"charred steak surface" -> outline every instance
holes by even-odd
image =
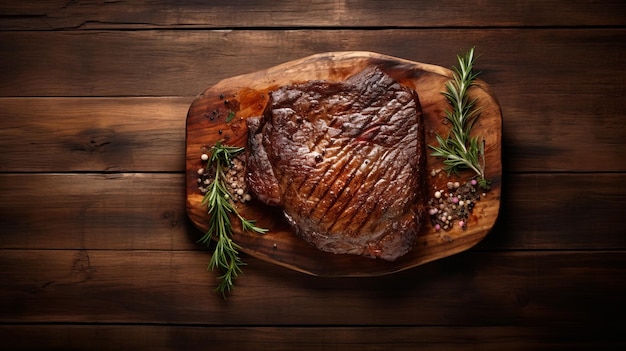
[[[425,200],[424,191],[425,164],[424,131],[419,100],[415,92],[403,86],[372,65],[343,82],[314,81],[282,87],[272,92],[263,116],[249,118],[248,165],[246,176],[249,188],[260,200],[268,204],[282,207],[286,218],[300,237],[321,250],[339,254],[350,254],[393,260],[407,253],[413,246],[422,224]]]

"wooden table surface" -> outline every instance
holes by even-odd
[[[223,1],[14,1],[0,3],[0,338],[3,349],[298,350],[492,350],[615,349],[625,346],[626,246],[626,4],[622,1],[448,1],[376,0],[291,2]],[[195,242],[203,234],[192,225],[185,213],[185,122],[187,110],[197,94],[222,79],[259,70],[316,53],[349,50],[369,51],[447,67],[457,64],[455,56],[475,45],[479,57],[476,66],[499,100],[503,117],[503,159],[502,200],[499,218],[491,234],[468,251],[395,274],[368,278],[323,278],[306,275],[247,256],[245,271],[226,301],[214,293],[216,274],[205,270],[211,253]]]

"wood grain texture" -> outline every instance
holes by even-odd
[[[232,0],[66,1],[9,0],[0,2],[0,312],[0,348],[11,350],[143,349],[300,350],[623,350],[624,275],[626,194],[624,189],[626,120],[626,14],[624,1],[446,1],[319,0],[314,2]],[[311,277],[243,255],[248,264],[231,297],[225,301],[213,293],[216,275],[205,270],[211,252],[194,243],[201,234],[185,217],[184,135],[186,110],[199,92],[225,78],[256,71],[319,52],[363,50],[449,67],[455,64],[455,55],[477,45],[477,68],[498,97],[503,116],[502,150],[503,162],[501,212],[493,231],[471,250],[396,274],[375,278],[340,279]]]
[[[498,93],[524,99],[529,94],[567,94],[571,96],[622,96],[625,92],[621,76],[614,74],[626,68],[620,54],[626,46],[626,28],[586,28],[521,30],[508,28],[420,29],[382,29],[356,31],[348,29],[255,30],[113,31],[34,31],[0,32],[0,46],[12,55],[0,55],[0,96],[194,96],[221,79],[265,69],[282,63],[318,53],[337,51],[371,51],[415,61],[450,67],[456,64],[456,55],[476,45],[478,58],[476,69],[483,71],[481,76]]]
[[[6,131],[0,134],[0,148],[4,151],[0,156],[0,172],[25,172],[102,171],[111,172],[142,171],[180,171],[184,169],[185,131],[185,117],[192,98],[161,98],[8,98],[0,99],[0,129]]]
[[[295,326],[231,327],[146,325],[53,325],[44,329],[38,326],[22,325],[9,328],[0,325],[0,337],[16,351],[37,349],[40,345],[47,345],[51,349],[62,349],[70,344],[79,349],[99,350],[145,348],[152,350],[169,350],[174,348],[188,350],[206,350],[207,346],[224,351],[264,350],[291,351],[295,349],[305,351],[333,350],[342,351],[383,350],[412,351],[417,349],[426,351],[469,350],[501,351],[532,350],[536,351],[560,349],[574,350],[605,349],[619,350],[626,345],[619,335],[622,329],[610,324],[596,323],[586,327],[564,325],[522,326],[397,326],[392,328],[384,327],[307,327]]]
[[[121,173],[103,174],[69,174],[34,175],[16,174],[0,176],[0,222],[2,247],[6,249],[27,247],[41,249],[73,249],[88,248],[134,250],[199,249],[195,243],[198,233],[190,228],[184,208],[185,204],[184,181],[182,174]]]
[[[577,0],[569,1],[565,7],[558,1],[533,0],[511,6],[495,0],[482,1],[478,7],[461,0],[447,1],[445,7],[437,0],[420,1],[402,0],[390,2],[382,0],[335,1],[325,0],[310,2],[304,7],[291,1],[279,0],[261,5],[255,0],[181,1],[138,1],[80,2],[23,0],[19,1],[13,0],[0,3],[0,12],[5,16],[0,24],[0,30],[36,29],[40,30],[116,28],[182,28],[261,27],[377,27],[381,26],[404,27],[458,27],[483,26],[485,22],[492,26],[588,26],[625,25],[624,4],[618,1],[599,1]]]
[[[0,172],[111,171],[141,171],[182,172],[185,167],[185,117],[194,96],[188,97],[96,98],[0,98],[0,146]],[[621,108],[625,108],[623,99],[607,96],[584,95],[579,98],[564,94],[550,95],[549,101],[544,101],[541,94],[532,94],[525,97],[504,94],[499,90],[494,90],[503,110],[503,161],[506,172],[587,171],[615,171],[626,170],[626,163],[614,161],[626,159],[626,150],[619,146],[626,129],[626,119]]]
[[[566,30],[541,29],[526,31],[508,29],[462,30],[439,29],[430,31],[410,30],[365,31],[356,36],[348,30],[256,31],[209,32],[203,31],[166,31],[6,32],[0,33],[0,45],[13,54],[0,57],[0,96],[131,96],[144,95],[187,96],[190,100],[207,87],[222,79],[267,68],[287,61],[320,52],[359,48],[448,67],[453,65],[455,55],[467,49],[470,43],[477,45],[479,57],[476,67],[484,73],[480,77],[490,84],[502,108],[504,119],[504,153],[514,158],[510,165],[512,171],[625,171],[626,163],[614,161],[626,158],[625,148],[617,147],[626,129],[624,113],[626,109],[624,77],[613,72],[626,72],[625,61],[620,59],[624,47],[626,31],[622,29]],[[131,170],[139,170],[122,165],[101,165],[97,170],[109,167]],[[17,115],[28,113],[28,107],[16,110],[6,110]],[[28,167],[37,167],[31,161]]]
[[[228,299],[224,300],[213,291],[216,286],[216,274],[206,271],[208,253],[195,251],[41,250],[8,250],[0,257],[0,290],[1,323],[100,323],[218,325],[258,326],[264,325],[403,326],[435,325],[456,326],[557,325],[563,323],[576,324],[619,317],[625,306],[626,281],[618,278],[626,275],[626,256],[621,251],[574,251],[466,252],[392,275],[364,278],[326,278],[310,276],[248,257],[246,269]],[[599,299],[597,291],[604,292]]]
[[[370,52],[358,52],[349,51],[316,54],[264,70],[223,80],[205,90],[192,104],[187,117],[186,170],[187,212],[192,222],[204,232],[208,229],[210,216],[202,203],[204,196],[198,189],[198,169],[202,167],[200,156],[206,148],[221,140],[229,145],[246,147],[248,135],[245,119],[263,114],[270,93],[278,87],[315,80],[341,82],[370,66],[376,66],[397,81],[418,94],[425,128],[424,141],[425,145],[437,145],[435,135],[447,135],[449,128],[442,122],[449,104],[441,93],[452,76],[452,72],[442,67],[415,62]],[[233,238],[243,251],[255,257],[305,273],[326,276],[371,276],[387,274],[410,268],[466,250],[482,240],[492,228],[499,213],[502,169],[501,159],[502,119],[500,108],[488,85],[477,79],[475,88],[470,90],[471,98],[478,100],[476,108],[482,113],[473,126],[485,143],[486,178],[492,182],[490,191],[477,204],[464,229],[458,228],[443,232],[436,231],[426,220],[412,251],[392,262],[369,259],[352,255],[336,255],[317,250],[296,235],[278,209],[252,202],[236,205],[244,217],[257,220],[256,224],[269,230],[266,234],[250,233],[233,226]],[[428,156],[425,169],[420,170],[425,178],[427,196],[433,196],[434,189],[445,189],[447,181],[468,181],[470,176],[450,178],[442,174],[438,177],[429,176],[430,172],[443,167],[441,160]],[[234,114],[232,121],[228,121],[229,112]]]
[[[196,242],[202,234],[187,218],[186,209],[185,179],[183,174],[124,174],[1,174],[0,180],[0,249],[59,249],[178,250],[204,250]],[[524,174],[506,176],[503,181],[501,213],[492,232],[477,247],[482,250],[560,250],[585,249],[602,250],[626,248],[626,240],[622,228],[623,217],[626,206],[626,188],[620,186],[624,176],[620,174]]]

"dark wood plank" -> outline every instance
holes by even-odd
[[[592,324],[598,321],[617,321],[626,306],[623,296],[626,292],[626,256],[623,252],[595,251],[467,252],[393,275],[371,278],[323,278],[305,275],[247,257],[245,270],[228,299],[224,300],[214,293],[216,274],[206,271],[208,253],[193,251],[44,250],[3,250],[0,256],[0,305],[0,323],[134,323],[204,325],[255,325],[414,326],[418,325],[477,326]]]
[[[535,249],[568,248],[622,249],[626,248],[626,237],[623,233],[624,217],[626,213],[626,190],[622,190],[623,174],[527,174],[506,176],[503,180],[502,206],[500,216],[492,233],[478,245],[478,249]],[[603,243],[598,246],[597,240]]]
[[[498,95],[500,103],[503,108],[503,166],[505,170],[517,172],[564,172],[613,170],[624,172],[626,168],[626,148],[621,146],[626,135],[626,115],[618,109],[626,108],[626,100],[611,94],[601,96],[581,94],[524,94]]]
[[[2,114],[0,121],[0,148],[6,152],[0,154],[0,172],[108,171],[180,171],[184,170],[185,118],[193,97],[175,98],[49,98],[0,98],[0,110]],[[550,101],[546,101],[538,94],[498,96],[503,112],[503,154],[504,170],[516,172],[544,171],[625,171],[626,150],[618,145],[625,136],[626,126],[624,99],[614,97],[590,95],[578,98],[563,94],[550,95]]]
[[[134,96],[139,95],[194,96],[221,79],[267,68],[287,61],[322,52],[353,50],[371,51],[416,61],[448,67],[456,64],[456,55],[476,45],[479,58],[476,69],[483,72],[482,78],[493,87],[495,95],[518,99],[531,94],[566,94],[572,97],[622,97],[624,92],[623,80],[626,63],[620,57],[626,45],[626,29],[465,29],[418,29],[352,30],[305,30],[163,31],[94,31],[0,32],[0,46],[12,55],[0,55],[0,96]]]
[[[0,225],[3,229],[0,242],[4,248],[34,247],[47,248],[155,249],[160,250],[198,248],[194,244],[197,239],[191,236],[200,234],[189,225],[185,211],[184,179],[181,174],[146,173],[142,174],[118,173],[100,175],[68,173],[31,175],[25,174],[1,175],[5,182],[0,182]]]
[[[7,1],[0,2],[0,312],[0,337],[3,349],[192,349],[414,350],[478,349],[483,350],[623,349],[625,324],[619,320],[625,309],[626,238],[623,234],[626,194],[623,186],[626,95],[626,5],[618,0],[528,1],[518,4],[489,0],[480,3],[397,0],[313,1],[304,6],[292,1],[261,2],[249,0],[183,1]],[[366,50],[448,67],[455,64],[455,55],[476,44],[480,56],[477,66],[499,100],[504,115],[502,209],[495,229],[472,250],[399,273],[377,278],[338,279],[310,277],[245,255],[245,272],[226,302],[213,292],[216,274],[205,270],[211,253],[194,242],[202,234],[188,222],[184,208],[184,115],[195,95],[222,79],[267,68],[286,61],[325,51]]]
[[[614,325],[602,322],[588,325],[558,325],[529,327],[497,326],[460,326],[456,327],[438,326],[395,327],[293,327],[289,326],[271,327],[217,327],[195,326],[143,325],[0,325],[0,337],[3,341],[3,346],[15,351],[40,349],[113,350],[127,349],[174,350],[205,350],[209,348],[227,351],[260,350],[289,351],[293,350],[310,351],[328,350],[347,351],[380,350],[410,351],[417,350],[482,350],[486,351],[517,350],[614,350],[622,349],[626,344],[620,335],[625,325],[618,323]]]
[[[480,57],[476,68],[484,72],[482,77],[492,88],[501,105],[504,119],[504,154],[511,171],[625,171],[626,149],[616,146],[623,139],[626,128],[624,89],[625,61],[620,59],[625,43],[625,30],[541,30],[530,31],[510,30],[441,30],[427,31],[405,30],[366,31],[356,36],[354,31],[245,31],[223,32],[180,31],[98,32],[34,32],[0,33],[0,43],[13,54],[0,56],[0,94],[5,96],[52,95],[90,96],[97,95],[165,95],[194,96],[220,79],[257,70],[317,52],[357,47],[444,66],[453,66],[455,55],[471,44],[478,44]],[[33,101],[3,101],[9,118],[2,118],[7,128],[15,128],[24,116],[38,116],[37,109],[55,105],[44,101],[40,107],[30,105]],[[64,157],[77,163],[70,170],[83,170],[92,161],[95,169],[142,170],[131,165],[103,163],[102,159]],[[32,169],[38,163],[26,162],[30,157],[17,153],[18,160],[8,159],[2,166],[15,170]],[[89,134],[95,131],[84,126],[71,143],[90,144]],[[135,145],[130,140],[119,140],[124,151]],[[84,111],[82,103],[67,105],[77,113]],[[14,143],[13,135],[4,133],[5,145]],[[183,111],[183,105],[165,106],[169,110]],[[15,142],[25,144],[33,136],[22,134],[26,137]],[[278,41],[278,49],[262,44]],[[56,117],[63,121],[62,110],[55,110]],[[44,161],[42,170],[55,170]],[[28,144],[24,151],[32,151],[35,144]],[[148,145],[153,145],[155,136],[149,136]],[[335,36],[344,36],[345,40],[337,42]],[[107,103],[101,108],[116,108]],[[116,156],[106,156],[114,163]],[[107,145],[112,150],[117,143]],[[109,136],[96,134],[101,139]],[[122,116],[118,113],[106,117]]]
[[[192,98],[12,98],[0,99],[0,109],[3,115],[0,121],[0,148],[3,152],[0,156],[0,171],[11,172],[108,171],[180,171],[184,170],[185,138],[185,120]]]
[[[156,173],[134,174],[0,174],[0,249],[96,249],[201,250],[195,242],[203,234],[191,225],[186,216],[184,178],[183,174],[162,174]],[[501,211],[495,227],[477,247],[482,250],[553,249],[626,249],[626,238],[623,234],[624,210],[626,206],[626,187],[622,186],[624,174],[528,174],[506,176],[503,180]]]
[[[585,0],[563,1],[528,1],[512,6],[501,1],[482,1],[478,7],[461,0],[448,1],[444,7],[436,0],[419,1],[397,0],[392,2],[377,0],[366,0],[343,2],[328,0],[310,2],[304,7],[295,2],[287,1],[275,1],[268,3],[249,0],[225,0],[205,2],[191,1],[138,1],[82,2],[22,0],[13,0],[0,3],[0,12],[3,16],[0,26],[1,30],[35,29],[39,30],[113,28],[175,28],[266,27],[319,26],[356,27],[384,26],[399,27],[459,27],[484,26],[485,22],[492,26],[596,26],[625,25],[624,6],[618,1],[591,1]]]

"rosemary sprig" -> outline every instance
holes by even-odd
[[[208,230],[198,242],[210,246],[212,239],[216,237],[216,246],[208,266],[210,270],[219,269],[223,274],[218,277],[219,283],[216,289],[225,297],[226,293],[230,291],[236,278],[242,271],[241,267],[246,264],[239,257],[240,246],[232,240],[232,227],[229,215],[234,213],[241,222],[243,231],[251,231],[259,233],[265,233],[267,229],[256,227],[255,221],[246,219],[240,215],[230,200],[231,196],[225,184],[225,176],[224,171],[230,167],[233,158],[245,148],[226,146],[219,141],[211,149],[211,153],[207,163],[206,171],[215,169],[215,175],[202,200],[202,204],[207,206],[210,217]]]
[[[473,72],[473,67],[475,59],[474,52],[475,48],[471,48],[463,57],[457,56],[459,67],[453,67],[453,78],[446,83],[446,91],[442,93],[446,98],[453,109],[446,111],[446,119],[453,125],[446,139],[437,134],[436,138],[438,146],[428,145],[433,151],[432,156],[444,158],[444,169],[450,173],[456,173],[461,169],[470,169],[476,173],[477,181],[482,188],[488,189],[490,183],[485,177],[484,139],[480,140],[477,136],[469,136],[475,122],[480,114],[480,109],[476,107],[477,99],[470,99],[468,92],[479,73]]]

